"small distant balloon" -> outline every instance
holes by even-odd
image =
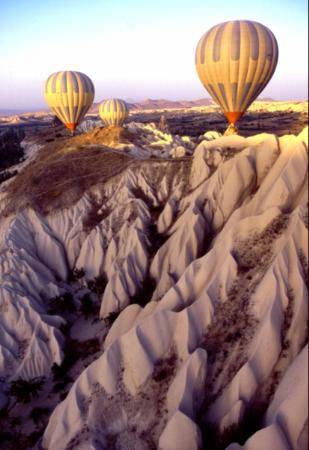
[[[270,80],[276,68],[278,59],[278,45],[274,34],[265,26],[257,22],[245,20],[235,20],[216,25],[204,34],[197,45],[196,54],[196,70],[202,83],[213,99],[221,108],[230,124],[234,125],[236,121],[240,119],[252,102],[258,97]]]
[[[124,122],[127,118],[129,114],[129,109],[125,101],[120,99],[110,99],[102,102],[99,106],[99,114],[101,118],[105,125],[122,126]]]
[[[69,129],[73,132],[86,114],[93,102],[94,96],[94,86],[90,78],[86,75],[80,72],[72,71],[61,71],[53,73],[46,81],[44,92],[46,102],[52,111],[65,125]]]

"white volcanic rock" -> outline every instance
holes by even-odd
[[[194,147],[194,142],[187,136],[179,137],[163,131],[159,130],[154,123],[143,124],[136,122],[131,122],[126,125],[126,129],[130,132],[137,136],[137,140],[135,149],[129,146],[129,152],[133,155],[148,157],[151,155],[161,158],[178,158],[183,157],[188,154],[192,154]]]
[[[275,449],[284,450],[293,449],[304,450],[308,449],[308,356],[308,344],[295,359],[287,370],[276,391],[273,399],[266,413],[264,428],[257,432],[242,446],[235,444],[228,445],[228,450],[238,450],[242,448],[246,450],[258,450],[267,446]]]
[[[196,450],[200,449],[201,445],[201,437],[200,432],[198,428],[195,423],[186,416],[179,411],[178,410],[168,423],[159,440],[158,447],[161,450],[173,450],[177,447],[177,450]]]
[[[129,232],[129,240],[127,234],[121,236],[119,248],[117,256],[113,262],[113,272],[109,274],[109,280],[102,298],[102,304],[100,314],[101,317],[106,317],[110,314],[121,310],[130,303],[130,298],[134,297],[142,287],[142,283],[147,274],[148,264],[147,239],[144,232],[134,226]]]
[[[300,132],[298,136],[297,136],[299,140],[300,140],[305,143],[305,144],[308,148],[308,126],[304,128],[301,133]]]
[[[99,119],[90,118],[89,116],[81,122],[82,123],[78,125],[77,130],[78,131],[82,132],[86,132],[90,131],[95,128],[99,126],[102,126],[102,121]]]
[[[50,298],[60,293],[56,277],[66,276],[65,254],[61,245],[52,235],[46,224],[42,222],[39,216],[30,211],[19,214],[10,224],[1,247],[0,256],[0,275],[1,279],[0,294],[1,313],[0,344],[0,368],[1,374],[9,378],[14,377],[32,378],[48,373],[53,362],[60,364],[62,357],[62,345],[63,339],[58,329],[63,322],[60,317],[47,315],[45,301]]]
[[[87,279],[92,279],[99,276],[103,270],[105,253],[104,250],[104,241],[103,237],[102,232],[99,227],[95,227],[89,234],[84,241],[81,247],[80,252],[75,265],[77,269],[83,269],[86,275],[85,275]]]
[[[185,147],[183,146],[177,146],[177,147],[172,149],[170,152],[170,156],[174,158],[180,158],[186,156],[186,154],[187,152]]]
[[[308,112],[308,101],[290,102],[292,101],[260,101],[256,100],[258,101],[253,102],[251,106],[249,107],[248,111],[257,111],[274,112],[279,111],[300,112],[304,112],[304,113]]]
[[[178,207],[178,203],[175,198],[170,198],[165,205],[163,210],[159,216],[157,223],[157,230],[159,234],[163,234],[167,232],[168,230],[172,225],[176,215]]]
[[[130,331],[121,338],[121,342],[115,342],[108,347],[102,357],[88,368],[75,383],[67,400],[57,408],[47,429],[43,444],[46,448],[61,449],[79,439],[84,443],[86,437],[78,432],[86,422],[89,429],[100,429],[100,433],[108,440],[114,436],[121,448],[125,449],[128,437],[132,439],[131,448],[148,448],[147,440],[158,439],[165,427],[173,428],[175,412],[181,411],[188,416],[193,414],[196,401],[201,402],[201,390],[204,384],[206,355],[202,348],[190,357],[185,348],[172,349],[181,332],[181,326],[184,316],[168,312],[161,312],[143,321],[137,328]],[[64,435],[65,422],[58,421],[59,413],[69,418],[73,413],[75,426]],[[166,413],[162,412],[160,417],[157,412],[166,405]],[[179,358],[186,356],[187,361],[184,366]],[[182,368],[177,377],[175,375],[178,365]],[[104,408],[110,408],[107,416]],[[86,400],[86,404],[80,401],[82,397]],[[153,438],[148,434],[152,430]],[[110,409],[113,403],[114,411]],[[152,347],[147,346],[151,341]],[[92,398],[88,402],[89,394]]]
[[[159,249],[154,258],[150,268],[150,274],[157,284],[153,296],[154,301],[160,299],[171,286],[176,283],[188,265],[201,254],[208,229],[207,224],[199,208],[195,205],[192,209],[188,209],[177,221],[170,232],[171,236]]]
[[[214,131],[208,131],[204,133],[203,137],[206,141],[210,141],[216,139],[217,139],[222,136],[222,134],[218,132]]]
[[[267,438],[275,449],[304,448],[307,413],[303,403],[306,375],[299,381],[298,376],[304,370],[308,292],[306,282],[308,258],[307,201],[307,150],[303,135],[278,138],[272,135],[262,134],[250,138],[222,137],[199,144],[192,159],[191,169],[186,161],[137,161],[136,166],[85,193],[75,205],[44,217],[33,211],[23,211],[10,218],[1,218],[0,267],[1,282],[0,293],[0,374],[5,377],[28,378],[48,374],[53,363],[61,364],[63,339],[59,329],[64,319],[46,314],[46,301],[67,289],[72,268],[85,270],[85,280],[78,285],[82,288],[97,277],[106,278],[106,286],[101,298],[100,317],[109,320],[119,314],[101,345],[104,350],[76,379],[65,399],[53,411],[43,438],[43,448],[50,450],[101,448],[135,449],[197,449],[201,447],[201,426],[206,437],[209,423],[222,434],[226,428],[240,426],[257,398],[266,406],[262,426],[246,442],[245,449],[267,448]],[[145,126],[143,132],[155,134],[166,148],[172,143],[168,133],[159,134],[153,126]],[[140,126],[132,124],[131,129],[139,134]],[[229,442],[231,449],[240,445]]]
[[[213,139],[208,139],[208,136],[197,146],[194,152],[194,157],[192,165],[190,179],[192,188],[196,187],[210,175],[211,169],[216,168],[222,160],[222,153],[228,149],[238,150],[242,150],[248,145],[245,138],[235,135],[236,136],[224,137],[220,137]]]

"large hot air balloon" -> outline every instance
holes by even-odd
[[[72,71],[62,71],[51,74],[45,84],[44,94],[47,103],[53,112],[65,125],[73,133],[76,127],[81,121],[92,104],[94,97],[94,86],[90,78],[86,75],[80,72]]]
[[[265,87],[274,73],[278,59],[278,47],[276,39],[272,32],[262,24],[252,21],[241,20],[222,23],[213,27],[203,35],[198,44],[196,51],[196,67],[200,80],[215,102],[219,104],[229,123],[233,126],[242,116],[251,103],[255,100]]]
[[[128,106],[127,106],[126,102],[120,99],[109,99],[111,100],[106,100],[102,102],[99,106],[99,114],[101,118],[105,125],[122,126],[122,125],[128,116],[129,112]]]

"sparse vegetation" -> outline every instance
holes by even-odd
[[[83,341],[81,341],[71,338],[67,338],[64,349],[65,356],[60,366],[54,364],[52,368],[52,372],[54,381],[59,381],[68,376],[68,372],[77,361],[82,358],[86,358],[87,356],[92,355],[102,350],[101,345],[99,340],[97,337]]]
[[[92,426],[99,430],[102,430],[109,449],[119,448],[123,448],[122,436],[124,433],[130,444],[130,448],[146,448],[149,450],[156,450],[158,447],[158,439],[167,421],[167,413],[166,396],[169,388],[175,376],[178,362],[178,358],[174,348],[171,348],[169,352],[156,362],[154,367],[154,371],[140,387],[135,395],[131,395],[123,382],[123,377],[124,367],[119,367],[117,386],[117,392],[112,395],[107,394],[99,383],[93,384],[90,399],[85,402],[82,407],[85,417],[90,403],[92,403],[92,408],[95,413]],[[67,445],[66,450],[74,450],[81,442],[86,443],[89,436],[89,430],[88,425],[86,422],[84,427],[75,435]],[[126,416],[126,426],[122,433],[113,430],[113,424],[119,419],[120,421],[124,413]],[[135,414],[137,410],[140,414]],[[94,438],[93,433],[90,438]],[[143,416],[143,420],[139,419]]]
[[[9,171],[10,170],[5,170],[1,172],[0,173],[0,184],[5,181],[6,181],[11,178],[15,176],[18,172],[17,170]]]
[[[119,312],[113,312],[109,314],[108,317],[104,318],[104,321],[107,327],[110,328],[111,326],[115,321],[119,315]]]
[[[92,299],[90,294],[86,293],[81,299],[81,304],[79,310],[80,313],[87,319],[92,316],[93,316],[97,315],[99,311],[98,312],[99,306],[97,302],[96,302]]]
[[[45,416],[50,414],[50,412],[49,408],[45,407],[34,407],[29,416],[30,418],[36,425],[40,423],[41,422],[45,422],[46,418],[47,417]]]
[[[69,282],[73,283],[77,281],[82,279],[85,275],[85,272],[83,268],[77,269],[79,268],[75,268],[69,273],[68,280]]]
[[[88,289],[94,293],[99,297],[103,295],[107,282],[106,278],[103,274],[96,277],[92,280],[88,280],[87,285]]]
[[[43,388],[44,382],[44,378],[38,377],[30,380],[18,379],[10,383],[8,391],[8,395],[15,397],[17,403],[28,403],[35,398],[37,398]]]
[[[0,171],[8,168],[13,165],[17,164],[24,155],[24,149],[19,145],[25,136],[24,132],[21,128],[17,127],[11,127],[9,128],[0,129]]]
[[[142,283],[137,293],[131,298],[130,302],[131,304],[136,303],[143,307],[150,301],[153,293],[156,287],[156,283],[154,279],[152,279],[149,274],[142,282]]]
[[[95,227],[110,214],[110,209],[104,205],[107,200],[107,198],[102,198],[99,203],[94,195],[90,194],[91,208],[87,215],[84,219],[83,221],[83,225],[84,231],[89,232]]]
[[[25,450],[34,449],[36,444],[43,433],[44,428],[33,432],[29,434],[25,434],[20,432],[4,432],[0,434],[0,449],[7,450]]]
[[[238,269],[237,277],[231,288],[225,301],[220,301],[216,306],[214,318],[206,333],[201,344],[207,351],[209,364],[206,383],[206,393],[205,400],[200,417],[205,416],[211,405],[222,393],[225,388],[246,361],[247,357],[244,351],[253,336],[258,322],[250,310],[250,299],[260,281],[271,263],[273,256],[272,244],[288,225],[289,215],[280,214],[262,232],[253,234],[249,239],[237,241],[233,253]],[[231,435],[235,436],[235,440],[239,442],[248,437],[247,428],[251,434],[253,429],[256,430],[261,416],[252,417],[250,410],[263,411],[268,402],[254,400],[248,410],[243,423],[236,427],[232,427],[222,434],[208,423],[202,421],[200,425],[204,436],[205,447],[215,450],[220,450],[226,447],[226,443]],[[283,327],[289,327],[289,318]]]
[[[57,314],[62,315],[66,313],[73,313],[77,310],[76,309],[75,303],[72,294],[69,292],[67,292],[62,295],[51,298],[49,301],[47,310],[49,314]]]

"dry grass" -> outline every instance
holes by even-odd
[[[134,159],[123,153],[114,151],[106,147],[96,145],[86,146],[81,143],[88,140],[88,134],[79,136],[63,141],[48,144],[40,151],[37,159],[18,174],[7,189],[6,203],[3,214],[9,214],[26,207],[31,207],[44,213],[69,206],[80,198],[87,189],[96,184],[103,183],[112,177],[120,173],[131,164]]]
[[[120,143],[129,143],[133,141],[135,135],[131,133],[125,128],[118,126],[109,126],[107,127],[97,127],[90,131],[73,137],[66,145],[66,147],[72,145],[86,145],[95,144],[103,145],[112,146],[116,145]]]
[[[96,128],[86,133],[70,137],[54,132],[50,139],[46,139],[46,132],[39,136],[39,143],[45,142],[45,146],[40,150],[36,160],[24,168],[7,187],[2,211],[5,216],[25,208],[30,207],[44,214],[70,206],[80,199],[86,190],[97,184],[103,184],[111,178],[121,173],[129,166],[142,166],[142,163],[124,152],[111,148],[120,143],[124,144],[132,142],[136,137],[122,127],[106,127],[104,128]],[[168,164],[166,160],[149,160],[143,162],[151,165],[151,179],[155,174],[155,168],[163,163],[176,175],[179,171],[179,161],[181,168],[184,163],[179,160],[172,160],[172,165]],[[166,171],[160,170],[161,178]],[[182,170],[179,176],[183,176]]]

